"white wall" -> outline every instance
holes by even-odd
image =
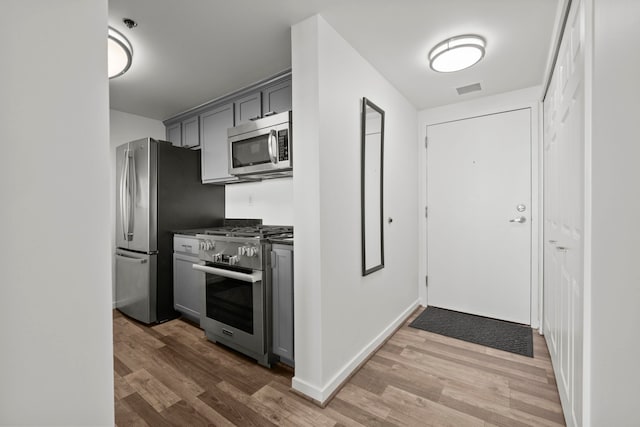
[[[0,425],[114,425],[113,400],[110,243],[109,228],[112,218],[109,202],[108,83],[106,72],[107,1],[50,0],[8,0],[3,2],[0,17],[2,72],[0,83],[0,138],[3,142],[0,163],[1,222],[3,229],[0,262],[0,335],[2,342],[0,370]]]
[[[112,109],[110,109],[110,144],[115,160],[115,148],[120,145],[127,142],[146,137],[150,137],[157,139],[166,140],[165,126],[161,121]]]
[[[279,178],[257,182],[227,185],[225,189],[225,206],[227,218],[262,218],[264,224],[275,225],[293,225],[293,178]]]
[[[640,400],[640,343],[638,329],[640,322],[640,270],[637,265],[640,258],[640,193],[637,186],[640,181],[640,146],[638,139],[640,132],[640,82],[638,78],[640,67],[640,52],[637,48],[627,49],[621,55],[619,47],[640,39],[640,3],[634,0],[594,0],[593,47],[592,100],[591,155],[591,268],[586,273],[590,278],[590,297],[586,303],[591,314],[590,358],[589,398],[585,403],[592,426],[629,426],[638,424],[637,407]]]
[[[112,109],[109,110],[110,141],[110,212],[115,212],[116,184],[116,147],[122,144],[135,140],[147,137],[164,140],[166,139],[165,126],[161,121]],[[111,233],[111,251],[112,275],[112,306],[115,308],[115,221],[111,221],[110,227]]]
[[[294,224],[296,232],[295,283],[295,346],[296,367],[293,388],[323,402],[340,383],[417,305],[417,236],[415,232],[418,222],[416,205],[418,166],[416,157],[417,115],[416,109],[368,63],[320,16],[314,16],[292,27],[293,108],[296,145],[294,156],[296,171],[293,179],[294,201]],[[385,110],[384,170],[385,268],[366,277],[361,277],[360,176],[361,100],[365,96]],[[388,216],[393,218],[393,224],[386,223]]]
[[[428,302],[427,297],[427,291],[424,278],[427,274],[427,226],[424,210],[427,202],[426,175],[426,151],[424,147],[424,142],[428,125],[467,118],[524,108],[531,108],[532,114],[532,204],[531,208],[532,220],[532,287],[531,300],[532,310],[531,317],[532,327],[537,328],[541,323],[541,298],[542,286],[541,282],[542,278],[541,247],[538,240],[542,234],[542,222],[538,220],[542,217],[542,206],[540,194],[542,187],[541,160],[542,156],[541,131],[540,127],[542,122],[541,116],[540,99],[543,89],[539,86],[535,86],[518,90],[420,111],[418,115],[419,139],[418,145],[419,169],[419,233],[419,264],[418,285],[421,304],[426,306]]]

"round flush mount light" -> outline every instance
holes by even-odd
[[[464,35],[450,38],[440,43],[433,48],[428,55],[430,66],[434,71],[441,72],[452,72],[462,70],[470,67],[478,62],[484,57],[486,42],[482,37],[475,35]]]
[[[110,79],[123,75],[131,66],[133,52],[131,44],[126,37],[112,27],[108,27],[108,75]]]

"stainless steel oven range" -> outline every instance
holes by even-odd
[[[202,264],[194,264],[193,268],[205,273],[206,281],[203,293],[204,306],[201,312],[200,324],[209,340],[223,344],[256,359],[263,366],[270,367],[272,362],[271,343],[271,286],[268,282],[269,253],[270,247],[268,237],[287,237],[293,234],[292,227],[256,225],[243,227],[224,227],[212,229],[196,236],[200,241],[199,257]]]

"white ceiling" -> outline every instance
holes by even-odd
[[[221,0],[109,0],[109,24],[127,36],[134,47],[133,65],[125,75],[110,81],[110,104],[113,109],[161,120],[254,83],[289,68],[291,64],[290,26],[318,12],[419,110],[541,84],[546,67],[559,0]],[[481,34],[487,41],[486,57],[472,68],[455,73],[442,74],[431,71],[425,59],[433,45],[449,37],[469,33]],[[459,96],[454,88],[480,82],[482,91]],[[138,28],[127,29],[122,22],[123,17],[138,21]]]

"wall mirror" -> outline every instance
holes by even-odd
[[[362,276],[367,275],[384,268],[383,204],[383,177],[384,111],[365,97],[362,101],[361,130],[361,220],[362,242]]]

